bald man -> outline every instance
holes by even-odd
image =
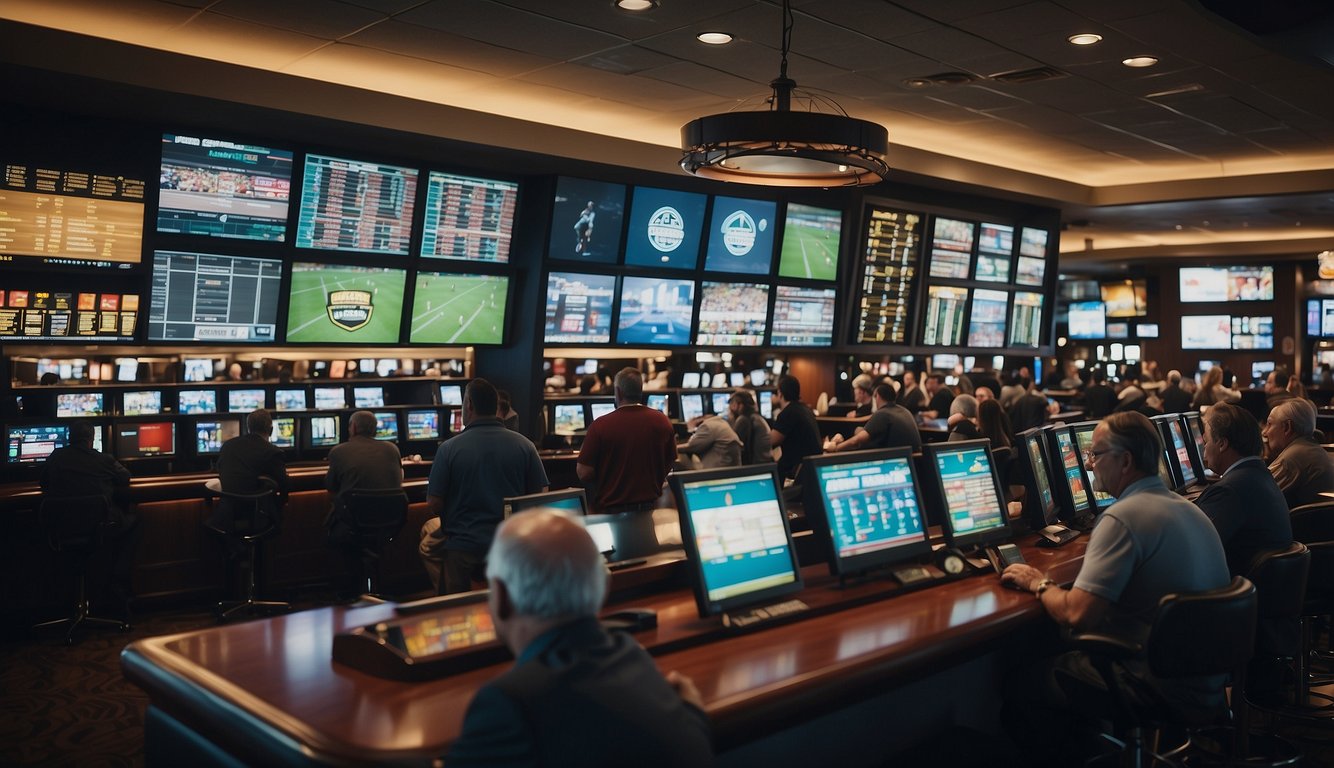
[[[479,690],[469,706],[461,734],[444,760],[450,767],[484,765],[649,765],[667,768],[705,766],[713,764],[708,722],[697,690],[689,679],[672,672],[665,679],[650,656],[626,632],[607,633],[596,619],[606,593],[608,577],[600,552],[580,522],[553,512],[535,511],[509,517],[497,530],[487,560],[489,606],[500,638],[517,658],[515,666]]]

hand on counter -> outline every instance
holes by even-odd
[[[701,710],[704,709],[703,699],[698,689],[691,678],[690,678],[674,670],[666,673],[665,679],[685,702]]]

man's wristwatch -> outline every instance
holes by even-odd
[[[1033,591],[1036,596],[1040,599],[1044,592],[1050,587],[1057,586],[1057,582],[1049,578],[1045,578],[1037,583]]]

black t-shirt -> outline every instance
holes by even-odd
[[[796,468],[806,456],[822,454],[822,446],[817,422],[813,411],[803,403],[799,401],[789,403],[779,413],[775,419],[773,429],[785,436],[781,446],[781,457],[778,463],[779,472],[785,477],[792,476]]]
[[[898,404],[889,404],[874,413],[864,427],[869,436],[866,448],[909,447],[916,451],[921,449],[921,436],[914,417],[908,410]]]
[[[938,418],[944,418],[948,417],[950,407],[954,398],[954,393],[947,388],[942,386],[931,398],[929,403],[925,410],[936,412]]]

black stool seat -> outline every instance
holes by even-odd
[[[281,528],[273,488],[267,488],[255,493],[243,494],[220,491],[217,507],[205,526],[239,545],[246,551],[249,563],[245,596],[243,600],[223,600],[216,605],[215,612],[221,622],[236,614],[291,610],[291,604],[281,601],[263,600],[257,599],[257,572],[259,568],[258,558],[262,541],[277,534]]]
[[[380,566],[383,549],[399,535],[406,521],[409,502],[406,495],[400,488],[353,491],[344,498],[346,518],[356,538],[361,554],[367,595],[380,597]]]
[[[87,591],[88,570],[93,556],[102,545],[106,534],[118,524],[111,519],[111,508],[107,499],[100,495],[72,497],[43,497],[39,511],[40,526],[44,529],[48,543],[52,550],[62,555],[77,571],[77,589],[75,602],[68,617],[37,623],[31,629],[68,625],[65,642],[72,645],[76,630],[83,625],[111,626],[124,631],[131,627],[126,621],[91,615]]]

